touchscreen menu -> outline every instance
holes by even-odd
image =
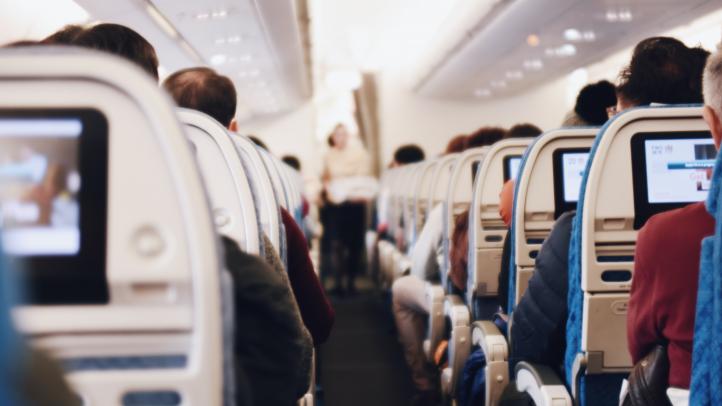
[[[566,203],[575,203],[578,201],[582,179],[584,174],[589,155],[589,152],[569,152],[561,154],[562,164],[563,190],[563,198]]]
[[[79,138],[82,132],[82,120],[69,118],[35,118],[17,119],[0,119],[0,226],[2,230],[2,243],[7,254],[19,256],[51,256],[76,255],[80,249],[80,208],[78,196],[81,185],[81,177],[79,173]]]
[[[663,139],[645,140],[645,166],[648,203],[685,203],[701,201],[705,199],[711,183],[712,170],[715,162],[716,152],[713,142],[711,138],[703,138],[699,139]]]

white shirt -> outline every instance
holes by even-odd
[[[410,274],[422,280],[430,280],[438,278],[440,271],[440,261],[443,257],[443,247],[442,243],[443,233],[443,204],[437,204],[431,211],[419,235],[413,248],[411,258],[412,262]]]

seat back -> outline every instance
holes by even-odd
[[[172,102],[144,72],[122,59],[89,51],[34,48],[0,51],[0,121],[5,121],[5,136],[17,136],[15,148],[29,141],[24,136],[43,136],[42,144],[29,144],[50,163],[69,166],[67,190],[54,208],[58,223],[36,231],[46,238],[23,240],[23,226],[11,230],[20,234],[4,236],[16,246],[5,248],[12,256],[21,251],[29,266],[22,272],[30,277],[30,302],[17,308],[14,315],[24,335],[65,363],[70,383],[88,405],[168,404],[212,405],[223,404],[223,351],[220,284],[221,266],[220,249],[206,192],[192,152]],[[54,256],[47,262],[30,260],[50,251]]]
[[[262,243],[259,232],[260,224],[256,215],[255,203],[249,182],[239,155],[228,132],[222,125],[206,114],[191,109],[179,109],[178,114],[179,118],[185,125],[188,138],[194,147],[195,153],[211,202],[214,221],[219,233],[226,235],[238,243],[240,248],[249,253],[259,254]]]
[[[416,186],[414,201],[414,206],[412,222],[413,222],[413,236],[412,243],[415,243],[416,238],[421,231],[426,220],[426,215],[430,209],[428,206],[429,202],[429,196],[432,190],[432,182],[435,171],[441,159],[437,158],[424,162],[424,168],[422,172],[420,181]]]
[[[285,188],[278,168],[274,162],[274,159],[268,151],[262,148],[258,148],[258,152],[263,162],[265,170],[271,181],[276,199],[280,206],[289,211],[292,211],[291,202],[291,197],[287,192]]]
[[[424,166],[423,162],[408,164],[410,174],[407,182],[403,186],[403,214],[404,236],[405,247],[411,247],[413,243],[415,234],[414,225],[415,194],[417,186],[421,181]]]
[[[722,155],[718,154],[716,162],[710,190],[706,205],[716,222],[714,236],[703,239],[702,247],[695,319],[689,404],[707,406],[722,404],[722,383],[720,379],[722,375],[722,367],[719,362],[720,346],[722,334],[722,293],[722,260],[720,256],[722,252],[722,213],[720,208],[722,173]]]
[[[389,232],[392,237],[395,237],[404,230],[402,230],[404,210],[403,211],[404,195],[403,197],[404,185],[407,183],[411,168],[408,165],[393,169],[393,176],[391,180],[390,201],[390,211]]]
[[[699,161],[698,153],[705,154],[712,142],[703,119],[701,107],[670,106],[632,109],[619,115],[604,126],[595,139],[582,181],[570,243],[569,276],[569,314],[567,324],[567,351],[565,364],[568,383],[573,390],[573,396],[583,404],[603,404],[615,398],[619,383],[632,366],[626,339],[626,315],[634,263],[634,253],[638,230],[652,213],[686,205],[689,201],[706,197],[705,186],[692,179],[688,173],[701,170],[693,166],[688,170],[688,161]],[[578,380],[576,370],[585,372]]]
[[[450,253],[453,248],[451,238],[453,234],[456,216],[462,213],[470,207],[473,185],[473,178],[472,171],[478,167],[483,161],[491,147],[480,147],[469,149],[460,154],[455,161],[448,182],[446,197],[443,203],[444,204],[443,233],[443,260],[441,268],[441,274],[442,284],[447,292],[449,291],[448,278],[448,274],[451,265],[450,258]]]
[[[482,162],[478,167],[475,175],[473,193],[471,201],[469,223],[468,281],[466,291],[467,303],[472,304],[475,298],[488,297],[496,297],[498,293],[498,277],[501,261],[503,242],[507,232],[507,228],[499,213],[500,199],[500,192],[504,183],[514,175],[518,169],[523,154],[533,139],[529,138],[517,138],[499,141],[492,146]],[[475,318],[481,316],[474,314]]]
[[[283,232],[282,224],[280,214],[280,208],[271,178],[265,168],[265,164],[257,146],[247,137],[242,135],[232,134],[232,139],[240,155],[247,175],[250,181],[251,187],[256,204],[257,214],[261,225],[261,229],[270,240],[274,247],[284,259],[285,247],[285,236]]]
[[[511,229],[511,251],[509,275],[509,295],[508,312],[512,312],[525,290],[534,270],[535,259],[543,242],[549,234],[556,218],[575,201],[574,194],[575,177],[570,178],[570,186],[564,189],[564,171],[560,164],[566,154],[582,154],[587,153],[599,129],[578,127],[557,129],[549,131],[536,138],[522,158],[517,179],[515,183],[514,204]]]
[[[427,218],[429,213],[436,205],[441,204],[446,201],[450,178],[457,159],[461,154],[459,153],[451,153],[440,158],[432,176],[426,211],[423,218]]]

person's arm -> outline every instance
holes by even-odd
[[[442,205],[437,205],[431,211],[413,248],[411,258],[412,263],[411,270],[411,274],[422,280],[426,280],[435,279],[439,272],[439,265],[437,259],[437,250],[441,243],[442,233],[443,213],[443,209]]]
[[[304,324],[313,337],[314,345],[318,346],[327,340],[334,322],[335,314],[330,302],[327,297],[316,274],[308,251],[308,247],[303,233],[288,212],[282,208],[282,219],[286,233],[288,249],[288,275]]]
[[[297,308],[292,294],[281,276],[275,272],[260,258],[243,253],[234,241],[224,237],[225,258],[227,267],[233,278],[236,330],[234,351],[240,365],[245,371],[253,392],[254,404],[293,405],[297,401],[299,388],[305,384],[305,363],[311,344],[308,334],[296,314]]]
[[[563,215],[556,222],[550,234],[543,244],[535,261],[535,269],[525,292],[513,313],[513,322],[511,326],[511,360],[513,364],[520,361],[536,362],[554,366],[561,361],[565,327],[567,314],[568,266],[569,241],[574,214],[570,212]]]
[[[655,257],[656,236],[658,232],[655,228],[654,218],[651,218],[639,232],[636,244],[634,273],[628,306],[627,321],[627,334],[628,346],[632,360],[635,364],[649,352],[660,340],[654,311],[655,296],[654,275],[657,270]]]

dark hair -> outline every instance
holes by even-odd
[[[498,127],[482,127],[467,137],[465,144],[465,149],[473,148],[476,147],[489,146],[504,138],[504,137],[507,132],[505,129]]]
[[[147,40],[135,31],[125,26],[117,24],[102,23],[83,30],[77,36],[73,42],[73,45],[94,49],[111,53],[127,59],[135,63],[158,80],[158,68],[159,62],[154,48]]]
[[[79,36],[84,30],[83,26],[74,24],[66,25],[66,26],[54,33],[50,35],[41,41],[42,44],[53,45],[72,45],[76,41]]]
[[[227,77],[219,74],[212,69],[205,67],[197,67],[180,70],[174,73],[164,80],[163,87],[168,91],[179,106],[204,112],[226,127],[229,127],[236,113],[237,95],[233,82]]]
[[[467,136],[462,134],[463,135],[458,135],[454,137],[448,142],[445,150],[445,154],[449,154],[454,153],[461,152],[464,150]]]
[[[504,138],[514,138],[535,137],[539,135],[543,132],[540,128],[530,123],[521,123],[513,126],[506,132]]]
[[[35,41],[29,40],[17,40],[19,41],[14,41],[3,45],[2,48],[10,48],[23,47],[39,45],[40,43]]]
[[[408,164],[423,161],[425,157],[424,151],[418,145],[412,144],[408,144],[397,148],[394,154],[394,161],[400,164]]]
[[[692,51],[677,39],[666,37],[652,37],[639,42],[634,50],[630,64],[620,73],[619,84],[617,91],[618,96],[627,102],[636,105],[647,105],[651,103],[673,104],[678,103],[701,103],[703,99],[701,89],[701,80],[700,55],[698,51]]]
[[[574,112],[582,119],[591,125],[603,125],[608,119],[607,108],[616,105],[617,101],[616,90],[615,86],[610,82],[606,80],[602,80],[588,85],[581,89],[577,97]]]
[[[301,169],[301,165],[300,161],[296,156],[290,155],[286,155],[281,158],[283,162],[290,166],[298,171],[302,170]]]
[[[265,150],[270,152],[270,151],[265,143],[258,138],[257,136],[253,135],[248,135],[248,138],[255,144],[259,147]]]
[[[334,147],[335,145],[335,141],[333,139],[333,134],[330,134],[327,138],[327,143],[329,147]]]

